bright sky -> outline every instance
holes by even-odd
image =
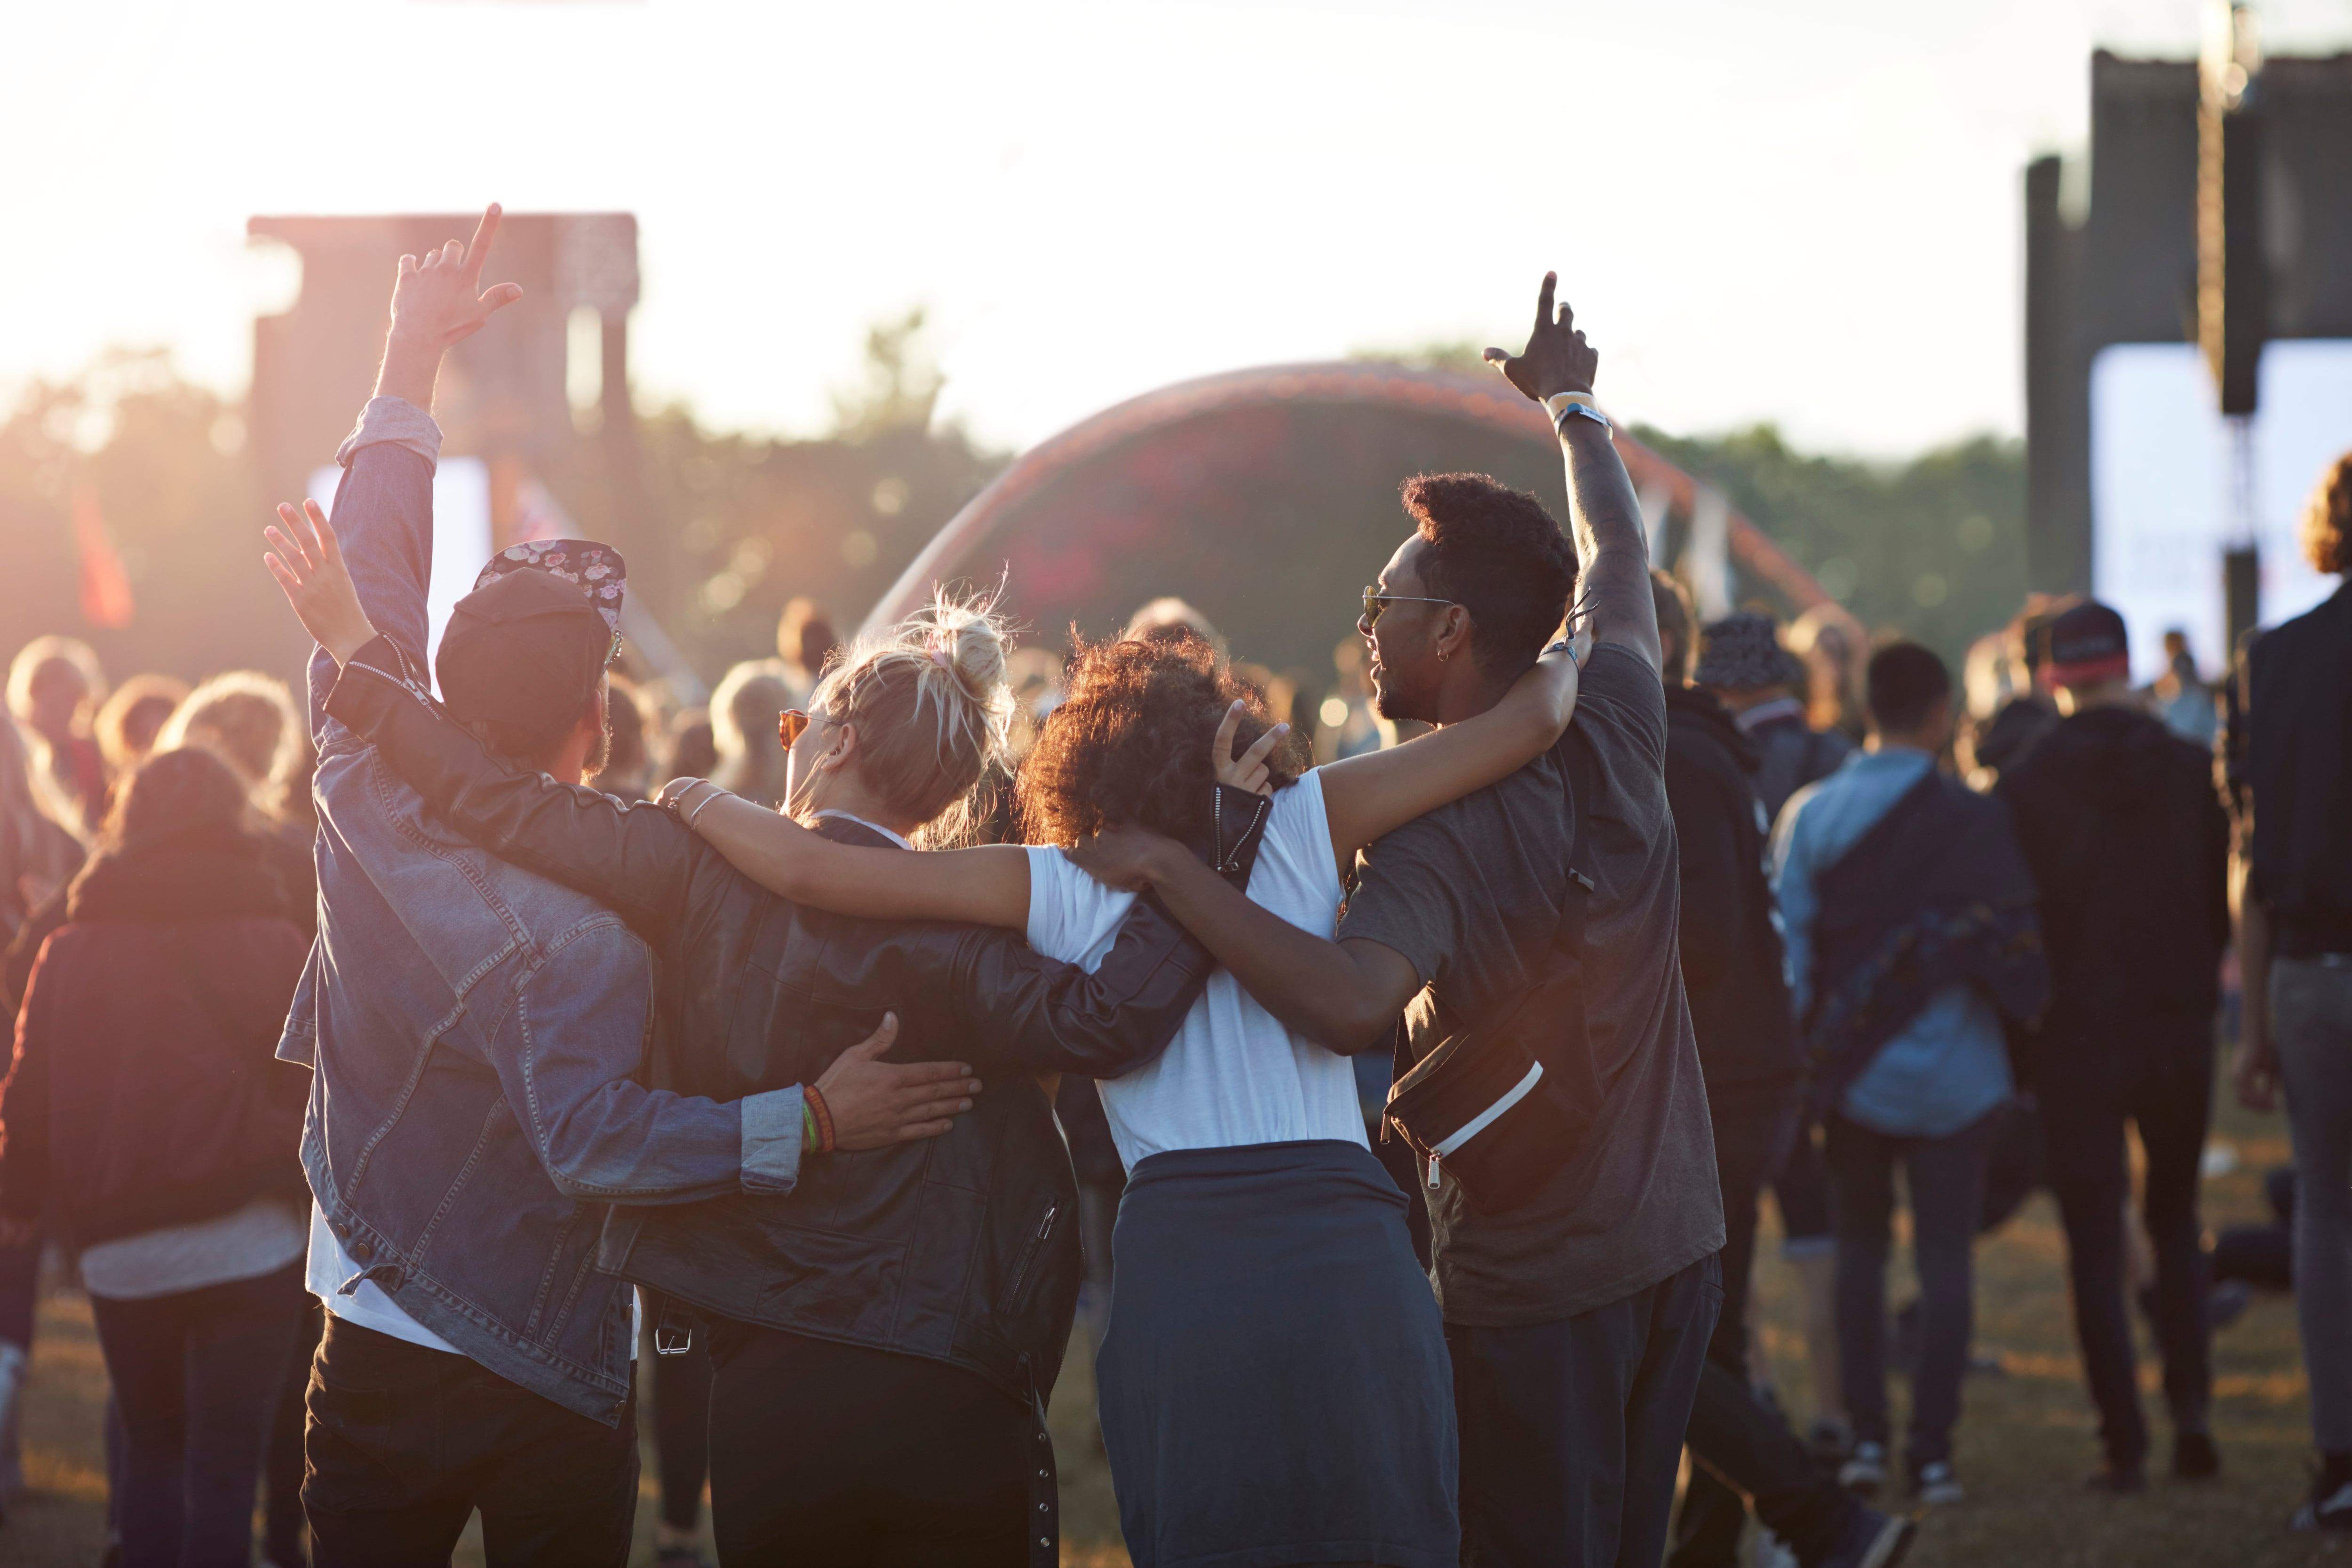
[[[950,411],[990,440],[1026,444],[1131,393],[1223,368],[1456,337],[1517,342],[1547,266],[1603,351],[1601,392],[1622,410],[1684,432],[1774,418],[1807,445],[1893,456],[1978,429],[2021,429],[2021,168],[2034,153],[2084,144],[2090,49],[2189,56],[2202,37],[2199,0],[1835,0],[1452,1],[1284,0],[826,5],[679,0],[79,0],[12,7],[0,67],[0,393],[28,375],[68,374],[109,342],[168,342],[193,376],[234,390],[249,376],[250,315],[284,300],[289,269],[246,248],[250,213],[626,209],[639,216],[646,289],[633,332],[640,393],[687,397],[714,424],[800,432],[820,428],[871,321],[924,302],[940,323]],[[2273,53],[2352,43],[2352,0],[2268,0],[2261,17]]]

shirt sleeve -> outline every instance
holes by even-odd
[[[429,415],[401,399],[381,396],[372,400],[336,456],[345,470],[332,504],[331,520],[362,606],[373,624],[416,669],[425,668],[428,626],[426,602],[433,543],[433,484],[441,437]],[[325,649],[314,649],[310,668],[310,717],[314,740],[323,741],[326,700],[335,683],[338,667]]]
[[[1136,895],[1106,887],[1072,863],[1059,847],[1049,846],[1029,846],[1031,902],[1026,933],[1029,946],[1036,952],[1076,965],[1087,973],[1096,973],[1114,944],[1119,924],[1132,905]]]
[[[1356,884],[1337,936],[1340,942],[1361,940],[1379,942],[1408,959],[1423,984],[1435,984],[1454,961],[1470,915],[1463,893],[1470,879],[1460,875],[1462,858],[1458,839],[1433,816],[1424,816],[1398,828],[1360,851]]]
[[[1811,931],[1818,911],[1811,884],[1811,868],[1805,843],[1804,808],[1814,795],[1811,786],[1791,798],[1777,823],[1771,843],[1774,890],[1781,912],[1794,1014],[1801,1021],[1811,1005]]]
[[[646,1205],[682,1203],[737,1192],[789,1193],[797,1178],[801,1137],[801,1090],[795,1086],[728,1103],[645,1088],[633,1078],[643,1058],[651,1002],[651,960],[642,942],[609,916],[557,939],[554,958],[517,999],[520,1049],[494,1051],[494,1064],[519,1121],[552,1181],[570,1196],[590,1201]]]

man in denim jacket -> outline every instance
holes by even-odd
[[[799,1086],[723,1103],[641,1088],[654,1012],[652,960],[620,919],[585,896],[509,866],[449,834],[363,742],[325,712],[338,679],[394,679],[364,666],[338,673],[355,650],[325,632],[310,668],[321,925],[278,1054],[315,1069],[301,1154],[315,1197],[309,1281],[331,1313],[309,1389],[305,1505],[320,1568],[444,1561],[478,1508],[491,1563],[623,1563],[638,1490],[632,1381],[634,1291],[592,1266],[607,1205],[685,1203],[730,1192],[788,1193],[798,1177],[807,1120]],[[318,552],[343,548],[360,602],[339,624],[382,629],[421,702],[433,474],[441,434],[428,414],[441,353],[521,292],[511,283],[478,293],[481,263],[499,215],[491,206],[472,243],[402,261],[377,392],[342,450],[334,530],[321,535],[288,507],[271,567],[314,633],[321,630]],[[470,597],[463,647],[444,637],[441,673],[455,712],[523,764],[576,782],[602,753],[607,631],[593,607],[573,614],[551,578],[488,583]],[[942,1131],[976,1085],[961,1065],[885,1066],[888,1022],[819,1080],[841,1147],[867,1147]]]

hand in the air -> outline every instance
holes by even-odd
[[[306,500],[300,510],[282,502],[277,510],[286,528],[266,527],[265,538],[276,550],[263,558],[307,631],[342,665],[376,634],[363,609],[329,518],[315,500]]]
[[[487,207],[470,244],[454,239],[422,257],[402,255],[392,308],[394,336],[413,338],[438,352],[477,332],[493,312],[523,297],[521,286],[509,282],[481,290],[479,280],[488,249],[501,221],[502,208],[495,203]]]
[[[1212,748],[1213,767],[1216,783],[1259,795],[1270,795],[1270,771],[1265,759],[1290,731],[1287,723],[1273,725],[1239,756],[1234,755],[1235,735],[1246,704],[1236,699],[1230,706],[1214,736]]]
[[[1537,402],[1564,391],[1591,391],[1599,355],[1572,325],[1573,310],[1563,303],[1554,316],[1555,273],[1547,272],[1540,287],[1535,324],[1526,348],[1517,357],[1501,348],[1488,347],[1483,354],[1525,395]]]
[[[982,1088],[966,1063],[887,1063],[881,1059],[894,1045],[899,1026],[896,1014],[887,1014],[875,1033],[837,1058],[818,1079],[815,1086],[833,1119],[836,1151],[856,1152],[941,1135],[951,1130],[953,1117],[972,1109],[971,1097]]]

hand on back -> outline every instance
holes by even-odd
[[[970,1098],[982,1088],[968,1065],[960,1063],[890,1063],[881,1059],[894,1045],[899,1026],[896,1014],[887,1014],[875,1033],[837,1058],[818,1079],[815,1087],[832,1118],[836,1151],[858,1152],[943,1134],[951,1129],[953,1117],[972,1109]]]

